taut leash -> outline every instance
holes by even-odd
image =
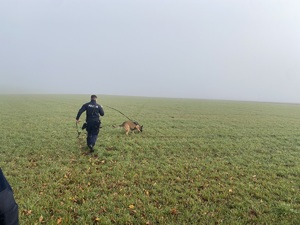
[[[112,107],[106,105],[105,107],[107,107],[114,110],[118,112],[124,116],[131,121],[135,121],[131,119],[130,118],[120,111]]]

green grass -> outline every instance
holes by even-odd
[[[300,105],[267,103],[153,98],[110,96],[100,96],[99,102],[104,105],[105,115],[102,119],[102,127],[96,146],[96,152],[92,155],[86,155],[85,138],[84,132],[78,139],[75,124],[75,117],[82,104],[88,101],[89,96],[77,95],[0,95],[1,132],[0,141],[0,166],[14,189],[15,197],[19,206],[20,224],[192,224],[300,224]],[[122,129],[112,128],[112,125],[120,124],[127,119],[119,113],[105,106],[109,106],[117,109],[145,126],[143,133],[126,135]],[[81,120],[86,119],[83,114]]]

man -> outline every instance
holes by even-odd
[[[1,167],[0,170],[0,225],[17,225],[19,224],[18,213],[18,207],[17,203],[16,203],[13,195],[13,191],[10,185],[2,172]]]
[[[104,116],[104,111],[102,106],[98,104],[97,103],[97,96],[95,95],[91,95],[91,101],[87,103],[84,104],[79,110],[76,117],[76,123],[79,123],[79,119],[81,115],[85,110],[86,112],[86,119],[87,141],[87,146],[89,147],[90,151],[90,152],[94,152],[94,148],[99,132],[101,123],[100,118],[100,116]]]

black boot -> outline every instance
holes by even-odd
[[[91,153],[94,152],[94,149],[92,145],[87,146],[89,147]]]

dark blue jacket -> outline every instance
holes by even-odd
[[[100,116],[104,116],[104,111],[101,105],[97,104],[96,101],[93,100],[89,102],[84,104],[80,109],[77,114],[76,119],[77,120],[79,120],[80,117],[83,112],[86,111],[86,122],[92,121],[96,121],[100,120]]]
[[[18,213],[18,206],[14,198],[12,189],[10,185],[3,174],[1,168],[0,171],[0,225],[17,225],[19,224]]]

